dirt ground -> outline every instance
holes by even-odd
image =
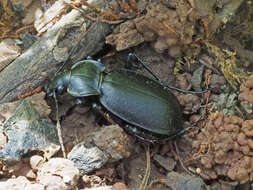
[[[245,190],[252,189],[253,171],[253,63],[253,4],[251,0],[242,2],[238,1],[211,1],[185,0],[175,1],[171,0],[155,2],[144,1],[117,1],[122,10],[119,15],[127,18],[125,22],[112,26],[112,32],[106,36],[103,49],[91,57],[95,59],[100,59],[106,68],[106,73],[120,68],[124,69],[129,53],[134,53],[145,63],[165,82],[169,85],[186,90],[197,91],[202,91],[208,88],[208,92],[200,94],[184,93],[172,90],[181,105],[185,128],[198,121],[194,127],[185,134],[163,144],[150,144],[151,166],[151,171],[148,185],[152,183],[152,188],[157,190],[174,189],[168,180],[169,173],[173,171],[188,176],[200,176],[203,180],[204,188],[212,190]],[[75,181],[75,185],[62,188],[65,189],[80,189],[111,186],[112,189],[139,189],[147,167],[146,162],[147,143],[120,129],[111,127],[110,129],[105,127],[117,124],[124,129],[125,123],[116,118],[104,108],[97,111],[92,103],[99,103],[96,97],[87,98],[82,105],[73,97],[64,92],[58,99],[63,141],[67,154],[69,154],[75,145],[85,141],[89,148],[95,145],[108,154],[108,161],[101,167],[79,176],[73,171],[71,180]],[[32,166],[33,174],[28,174],[31,155],[38,155],[36,151],[24,156],[16,168],[12,165],[9,169],[3,162],[0,169],[0,183],[4,183],[9,179],[21,176],[25,176],[33,185],[43,181],[42,177],[44,170]],[[55,103],[52,97],[44,97],[52,112],[48,117],[56,125],[56,112]],[[148,72],[142,68],[137,70],[152,79]],[[113,142],[118,142],[120,146],[113,148]],[[110,20],[112,14],[107,17],[102,17],[112,22],[116,20]],[[37,109],[39,113],[45,111],[45,107]],[[60,151],[53,157],[63,157]],[[0,112],[5,122],[7,116]],[[65,162],[67,166],[72,167],[71,163]],[[102,137],[105,133],[111,138]],[[4,14],[0,8],[0,17]],[[5,142],[0,143],[2,149]],[[202,116],[201,121],[197,120]]]

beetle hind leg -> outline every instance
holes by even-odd
[[[155,72],[153,72],[151,68],[139,58],[136,54],[130,53],[128,55],[127,61],[125,67],[129,69],[132,67],[134,68],[134,67],[139,69],[141,66],[151,74],[164,88],[167,88],[172,90],[176,90],[183,93],[201,94],[208,92],[209,90],[208,88],[202,91],[190,91],[182,89],[172,86],[171,86],[167,84],[161,79],[160,78]],[[133,65],[134,61],[136,63],[137,61],[140,65],[139,66],[135,65]]]

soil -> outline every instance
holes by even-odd
[[[134,53],[156,73],[166,84],[186,90],[196,91],[195,89],[204,90],[210,86],[211,90],[205,93],[191,94],[182,93],[175,90],[171,90],[181,104],[185,128],[198,121],[190,131],[183,135],[163,144],[150,144],[151,162],[151,171],[149,183],[162,179],[166,179],[167,173],[171,170],[181,173],[189,173],[200,176],[204,180],[207,189],[251,189],[253,177],[253,80],[252,76],[253,68],[253,1],[244,1],[227,23],[220,24],[217,33],[213,31],[217,24],[212,22],[219,12],[229,7],[231,12],[236,5],[226,1],[205,3],[196,0],[186,1],[182,0],[176,1],[170,0],[157,3],[150,1],[138,8],[140,12],[134,17],[130,14],[128,21],[115,27],[112,33],[106,37],[103,50],[92,57],[100,60],[106,67],[106,72],[125,67],[129,53]],[[97,97],[90,97],[83,100],[82,104],[77,104],[77,99],[66,93],[58,98],[63,141],[67,155],[77,143],[86,142],[91,146],[91,136],[105,129],[104,127],[117,123],[121,127],[124,123],[103,108],[95,110],[93,103],[99,103]],[[88,174],[90,178],[86,177],[87,182],[76,173],[74,181],[80,189],[85,187],[100,186],[112,186],[118,183],[122,183],[123,189],[138,189],[145,173],[146,167],[146,143],[139,139],[127,133],[131,137],[124,143],[119,141],[122,149],[112,151],[121,152],[123,156],[118,159],[109,158],[108,163],[101,168]],[[47,101],[52,111],[49,117],[55,123],[56,114],[55,103],[52,98],[47,97]],[[152,187],[158,190],[168,189],[168,185],[161,180]],[[10,178],[10,173],[6,172],[3,165],[1,169],[1,181],[5,181]],[[153,78],[145,69],[141,68],[136,70],[151,78]],[[105,144],[113,146],[114,141],[106,143],[109,139],[105,139]],[[171,163],[172,167],[164,167],[164,163]],[[28,180],[38,182],[34,176]],[[17,176],[27,176],[22,171]],[[203,70],[197,70],[203,65]],[[24,165],[28,167],[27,160]],[[61,153],[57,155],[62,158]],[[157,160],[160,155],[162,159]],[[79,176],[79,183],[76,176]],[[222,64],[221,60],[226,60]],[[38,175],[36,170],[34,175]]]

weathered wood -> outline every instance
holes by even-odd
[[[59,56],[59,52],[67,49],[66,54],[68,54],[77,43],[75,41],[79,40],[78,45],[79,48],[71,58],[72,61],[78,61],[89,55],[93,55],[102,49],[105,40],[104,39],[110,30],[109,24],[99,23],[95,23],[91,24],[90,21],[86,21],[77,10],[72,10],[71,12],[64,16],[49,30],[43,35],[27,50],[19,57],[1,72],[0,73],[0,103],[3,103],[15,100],[19,94],[24,94],[28,89],[28,87],[35,88],[45,83],[45,80],[52,76],[58,68],[63,57],[68,55]],[[83,25],[89,25],[85,33],[83,30]],[[78,40],[79,35],[83,33],[84,35],[82,39]],[[56,53],[58,49],[58,58]]]

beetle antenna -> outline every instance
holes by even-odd
[[[129,60],[130,61],[132,59],[136,59],[152,76],[157,80],[158,80],[159,83],[166,88],[173,89],[171,90],[176,90],[183,93],[202,94],[208,92],[209,90],[208,88],[202,91],[189,91],[185,90],[172,86],[171,86],[167,84],[161,79],[160,79],[158,75],[152,71],[152,69],[139,58],[136,54],[130,53],[129,52],[128,59],[128,66],[130,66]]]
[[[76,47],[77,46],[73,47],[67,58],[66,58],[64,62],[58,69],[55,74],[56,75],[63,70],[63,69],[67,62],[73,54],[75,52],[76,48]]]
[[[96,26],[96,22],[92,24],[87,31],[83,33],[84,32],[81,32],[76,41],[76,43],[71,50],[71,51],[68,56],[67,58],[57,71],[56,71],[55,75],[56,75],[60,72],[61,72],[63,68],[66,64],[67,62],[76,50],[77,50],[79,42],[80,42],[83,37],[87,35],[87,33],[91,30]]]
[[[57,122],[56,126],[58,135],[59,141],[61,148],[61,149],[63,153],[64,158],[66,158],[66,154],[64,145],[63,144],[63,140],[61,131],[61,127],[59,117],[58,101],[56,96],[56,92],[54,90],[53,95],[55,101],[56,107],[56,120]]]

